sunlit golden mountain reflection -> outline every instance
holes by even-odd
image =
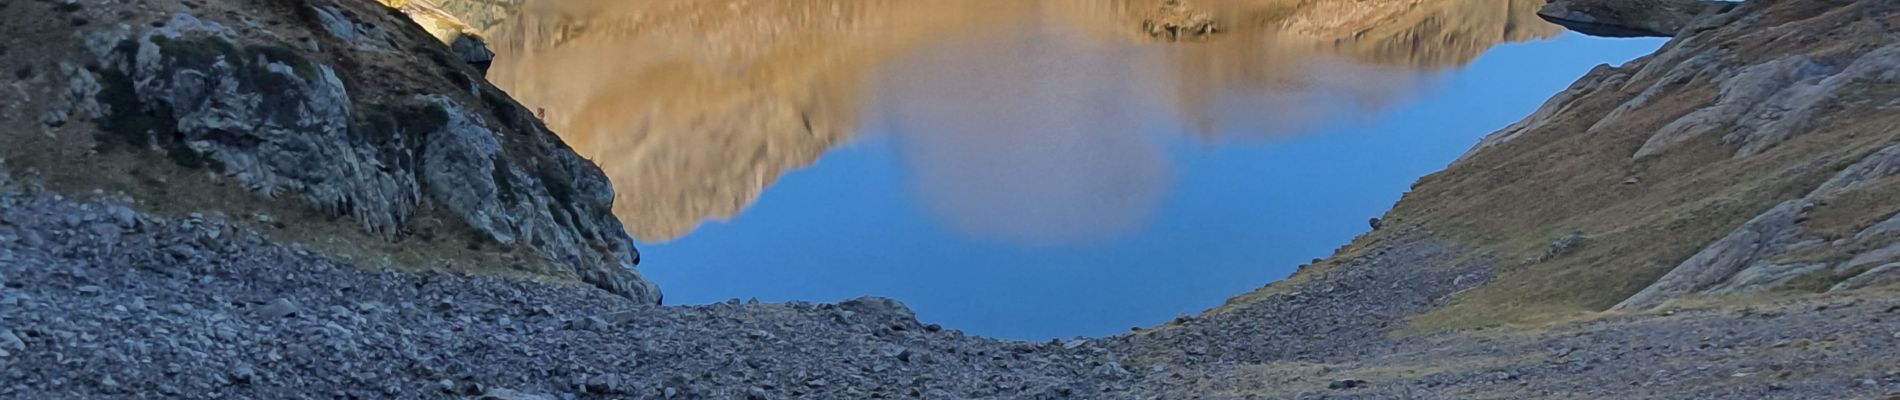
[[[1144,29],[1167,0],[650,0],[434,0],[434,5],[484,32],[498,55],[488,77],[535,110],[576,149],[601,165],[620,190],[615,210],[638,239],[663,242],[686,234],[705,221],[732,218],[786,171],[805,166],[871,124],[906,139],[898,141],[915,176],[916,193],[951,225],[972,234],[1020,242],[1069,242],[1134,225],[1164,196],[1171,176],[1165,154],[1146,129],[1185,129],[1210,138],[1299,135],[1338,117],[1377,112],[1418,93],[1424,73],[1462,65],[1497,44],[1553,36],[1560,30],[1534,17],[1541,0],[1190,0],[1175,7],[1209,15],[1219,29],[1205,40],[1170,42]]]

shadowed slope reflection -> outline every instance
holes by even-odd
[[[955,26],[968,25],[978,14],[1008,9],[961,1],[959,7],[916,1],[640,1],[589,0],[534,3],[490,36],[500,55],[489,77],[523,102],[545,111],[544,119],[581,153],[597,161],[621,190],[615,208],[634,236],[645,241],[665,241],[686,233],[706,219],[725,219],[735,215],[786,170],[813,163],[823,152],[846,140],[857,122],[856,103],[866,76],[895,49]]]
[[[806,165],[853,135],[866,111],[883,112],[881,121],[897,132],[916,175],[915,190],[951,225],[980,237],[1035,244],[1101,239],[1140,226],[1144,214],[1168,193],[1170,172],[1157,140],[1143,132],[1184,128],[1208,137],[1287,137],[1400,104],[1419,90],[1425,71],[1462,64],[1497,43],[1547,36],[1558,32],[1531,14],[1540,0],[1207,0],[1188,2],[1220,23],[1222,33],[1197,43],[1161,44],[1141,27],[1164,0],[963,0],[953,1],[849,0],[780,1],[442,0],[445,11],[471,10],[470,25],[485,28],[499,55],[489,78],[528,104],[579,151],[600,163],[622,193],[614,208],[635,236],[645,241],[666,241],[684,234],[706,220],[732,218],[784,172]],[[877,93],[877,110],[861,110]]]

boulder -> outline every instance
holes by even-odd
[[[485,75],[493,63],[495,55],[480,36],[469,34],[457,34],[449,43],[451,50],[466,63],[473,67]]]

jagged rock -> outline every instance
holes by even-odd
[[[300,307],[288,299],[280,298],[258,309],[256,313],[259,317],[273,319],[278,319],[292,317],[297,315],[302,311]]]
[[[634,270],[639,255],[611,210],[613,189],[598,168],[576,154],[503,92],[467,76],[446,47],[423,51],[419,56],[434,59],[454,88],[439,94],[391,94],[366,84],[345,84],[364,78],[335,68],[325,53],[252,40],[219,23],[179,12],[162,24],[131,30],[101,30],[83,34],[98,62],[87,68],[71,68],[74,113],[99,121],[102,151],[156,149],[180,166],[218,171],[265,197],[298,199],[329,213],[353,217],[365,232],[392,240],[443,229],[461,229],[417,222],[445,217],[464,223],[477,237],[507,249],[529,247],[554,269],[535,271],[574,277],[624,296],[658,303],[660,292]],[[313,24],[335,42],[356,50],[394,50],[398,40],[425,36],[418,31],[387,30],[340,5],[308,5]],[[458,45],[462,59],[493,58],[475,38]]]
[[[451,50],[465,62],[472,66],[485,75],[493,63],[495,55],[489,48],[484,39],[478,36],[469,34],[457,34],[449,43]]]
[[[1732,7],[1734,3],[1709,0],[1553,0],[1537,13],[1546,20],[1584,34],[1609,37],[1667,37],[1674,36],[1698,16],[1725,11]]]

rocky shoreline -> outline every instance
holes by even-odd
[[[657,308],[585,286],[490,277],[380,271],[343,264],[298,247],[279,245],[211,216],[169,218],[147,215],[110,202],[78,201],[47,192],[0,194],[0,377],[0,398],[456,398],[466,396],[525,399],[555,395],[600,398],[1005,398],[1026,392],[1080,398],[1118,397],[1130,374],[1100,348],[983,339],[919,322],[901,303],[867,297],[836,304],[726,304]]]
[[[1364,275],[1429,252],[1430,241],[1375,252],[1303,287],[1311,293],[1278,293],[1240,309],[1191,318],[1117,337],[1033,343],[980,338],[918,321],[904,306],[888,299],[862,298],[836,304],[732,302],[702,306],[657,308],[585,286],[504,278],[370,269],[347,265],[224,223],[216,215],[169,218],[139,213],[112,201],[77,200],[46,192],[14,189],[0,195],[0,372],[0,398],[688,398],[711,399],[870,398],[1428,398],[1589,396],[1627,398],[1848,398],[1900,391],[1900,370],[1885,362],[1900,356],[1900,296],[1796,299],[1764,303],[1739,312],[1723,308],[1670,310],[1533,331],[1476,332],[1390,337],[1387,329],[1457,286],[1415,297],[1387,296],[1394,285],[1356,285],[1394,277]],[[1413,277],[1441,276],[1458,286],[1475,285],[1483,276],[1454,274]]]

